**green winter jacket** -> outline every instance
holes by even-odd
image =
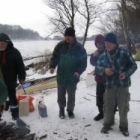
[[[16,88],[17,83],[17,79],[20,80],[25,80],[25,67],[23,62],[22,57],[20,53],[17,49],[13,47],[13,43],[10,41],[9,40],[9,44],[6,50],[5,49],[6,53],[6,61],[7,59],[6,65],[3,65],[0,61],[0,65],[4,81],[7,86],[8,90],[9,88],[12,89]]]
[[[5,84],[1,78],[0,79],[0,105],[2,105],[6,100],[8,94],[6,85]]]
[[[58,83],[67,84],[76,84],[79,80],[80,79],[76,77],[75,78],[74,73],[77,72],[81,75],[85,70],[87,66],[87,54],[84,48],[79,42],[75,41],[75,43],[70,47],[68,47],[68,44],[64,41],[60,41],[56,46],[53,52],[53,55],[51,59],[50,68],[55,68],[58,64],[57,75],[57,81]]]

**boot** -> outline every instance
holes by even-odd
[[[103,119],[104,116],[103,113],[99,113],[98,115],[94,117],[95,122],[96,121],[100,121],[99,120]]]
[[[111,127],[104,125],[101,130],[101,133],[108,134],[108,131],[112,129]]]
[[[12,119],[15,120],[17,120],[19,117],[19,108],[11,108]]]
[[[127,127],[125,128],[120,127],[119,126],[120,130],[124,136],[129,136],[129,132]]]
[[[100,106],[98,107],[99,113],[97,116],[95,116],[94,120],[97,121],[101,120],[101,118],[102,120],[104,116],[103,111],[103,106]]]
[[[68,114],[69,118],[74,118],[75,117],[73,112],[72,111],[68,111]]]
[[[60,107],[59,116],[62,120],[63,119],[65,118],[65,112],[63,107]]]

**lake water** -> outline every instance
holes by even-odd
[[[23,57],[27,57],[38,56],[38,55],[43,54],[43,52],[46,50],[50,50],[48,51],[52,52],[55,46],[59,41],[13,41],[14,45],[21,53]],[[96,48],[94,44],[94,41],[87,41],[85,44],[85,48],[88,54],[92,53]]]

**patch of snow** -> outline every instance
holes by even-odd
[[[70,119],[67,114],[67,111],[66,114],[66,118],[61,120],[58,116],[59,112],[59,108],[57,102],[57,89],[55,88],[36,92],[30,95],[35,98],[40,95],[45,97],[44,98],[44,102],[47,107],[47,111],[48,117],[44,118],[41,118],[37,110],[36,110],[28,115],[30,116],[25,117],[21,117],[21,119],[27,123],[30,127],[31,131],[31,133],[36,133],[37,138],[38,137],[42,137],[40,136],[47,134],[47,140],[87,140],[127,140],[140,140],[140,105],[140,88],[139,90],[140,83],[139,85],[140,79],[140,62],[137,62],[138,66],[138,70],[133,74],[131,78],[132,80],[132,85],[130,88],[131,97],[130,106],[130,110],[128,114],[129,129],[130,135],[129,137],[124,137],[119,130],[119,115],[118,111],[115,115],[115,124],[112,128],[114,129],[109,131],[109,134],[102,134],[100,131],[103,125],[103,120],[97,122],[92,119],[98,114],[98,110],[96,106],[96,85],[93,85],[89,87],[86,86],[85,81],[87,73],[91,72],[94,68],[88,64],[88,68],[87,69],[82,75],[82,80],[78,83],[77,87],[76,96],[75,108],[74,113],[75,113],[75,117],[74,119]],[[11,115],[9,111],[5,112],[4,111],[3,118],[4,120],[12,122]],[[43,77],[42,75],[36,74],[29,76],[29,78],[38,78]],[[53,76],[47,72],[44,76]]]

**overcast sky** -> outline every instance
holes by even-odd
[[[50,14],[51,14],[51,12],[44,3],[43,0],[0,0],[0,24],[17,25],[19,25],[23,27],[24,28],[31,29],[36,31],[39,32],[40,35],[45,37],[46,35],[47,37],[47,18],[45,17],[45,13]],[[100,1],[102,0],[97,0]]]
[[[22,26],[24,28],[32,29],[39,32],[40,34],[40,35],[44,36],[47,35],[47,26],[46,28],[47,19],[45,17],[45,11],[49,12],[48,11],[46,6],[43,2],[43,0],[0,0],[0,24],[18,25]]]

